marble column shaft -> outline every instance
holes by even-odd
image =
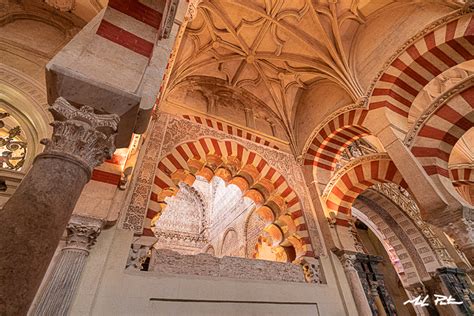
[[[354,266],[355,255],[343,254],[339,256],[343,266],[356,306],[359,315],[372,315],[372,311],[368,302],[366,294],[361,282],[357,271]]]
[[[0,223],[2,223],[2,231],[0,238],[0,315],[26,315],[30,305],[40,284],[83,188],[90,178],[93,168],[100,164],[114,152],[114,139],[119,119],[117,115],[96,115],[91,108],[85,106],[78,110],[62,98],[58,98],[50,109],[55,119],[53,123],[53,134],[50,140],[42,141],[46,146],[44,152],[37,156],[33,165],[15,192],[0,211]]]
[[[67,315],[75,293],[90,250],[100,232],[102,225],[102,221],[94,219],[73,215],[68,225],[67,230],[68,235],[66,241],[66,246],[62,249],[58,255],[58,259],[38,299],[38,302],[32,315],[36,316],[43,315]]]

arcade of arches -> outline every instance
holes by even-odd
[[[467,0],[411,1],[333,0],[0,0],[0,263],[0,315],[474,315],[474,2]]]

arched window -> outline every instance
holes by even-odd
[[[4,108],[0,107],[0,158],[1,168],[20,171],[24,165],[26,156],[27,146],[27,141],[26,136],[19,122]]]

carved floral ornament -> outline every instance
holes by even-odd
[[[415,225],[423,235],[433,250],[439,262],[444,266],[455,266],[454,261],[444,245],[438,238],[436,234],[429,225],[421,219],[420,211],[416,203],[407,191],[401,187],[393,183],[377,183],[372,188],[386,197],[403,210],[406,215],[412,220]]]
[[[93,245],[95,244],[96,240],[99,235],[104,224],[104,221],[99,219],[88,217],[81,216],[77,215],[73,215],[70,220],[66,228],[67,233],[66,244],[66,248],[71,249],[83,250],[88,252]]]
[[[106,159],[110,159],[115,150],[115,146],[114,142],[119,120],[118,116],[114,114],[103,115],[95,114],[92,107],[84,106],[79,109],[76,108],[63,98],[59,97],[49,109],[56,120],[50,125],[53,126],[53,134],[51,139],[44,139],[40,142],[46,146],[44,152],[38,156],[50,155],[71,158],[82,166],[90,177],[93,168],[103,163]]]

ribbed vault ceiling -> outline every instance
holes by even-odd
[[[292,117],[299,92],[318,80],[326,79],[340,84],[355,101],[364,93],[356,81],[349,68],[347,53],[353,35],[358,25],[363,19],[357,7],[358,1],[345,0],[341,1],[279,0],[210,0],[201,2],[197,16],[188,28],[183,41],[171,83],[172,87],[190,75],[212,76],[225,80],[231,89],[244,89],[253,94],[268,105],[280,118],[285,124],[287,128],[291,128]]]

